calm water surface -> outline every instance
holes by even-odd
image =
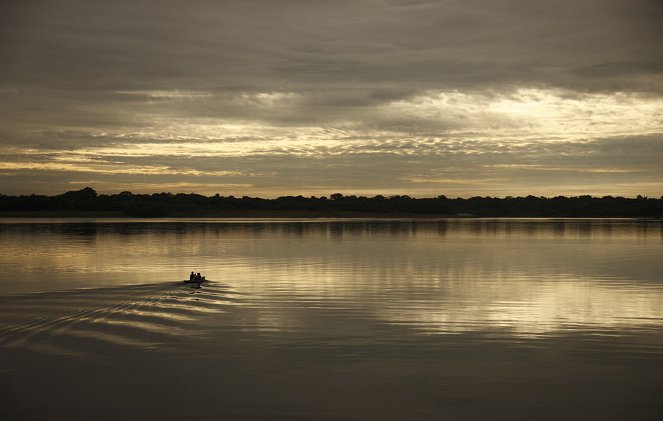
[[[138,410],[145,418],[192,417],[230,418],[469,419],[543,419],[655,419],[662,414],[657,392],[663,384],[663,228],[661,221],[601,220],[456,219],[449,220],[36,220],[3,219],[0,224],[0,351],[25,365],[5,364],[5,393],[16,398],[8,411],[23,410],[35,382],[44,372],[62,376],[51,360],[75,373],[82,363],[93,372],[103,371],[109,380],[104,386],[87,384],[84,375],[66,377],[70,387],[86,396],[86,403],[64,404],[55,390],[42,390],[51,396],[33,416],[77,419],[112,407],[118,416]],[[138,382],[155,393],[149,395],[178,397],[182,387],[198,389],[207,402],[185,410],[169,401],[129,400],[118,407],[87,390],[95,386],[107,396],[123,396],[127,386]],[[194,291],[178,283],[193,269],[214,281]],[[102,369],[117,364],[107,347],[135,368],[123,377]],[[197,365],[182,368],[195,348]]]

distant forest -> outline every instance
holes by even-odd
[[[128,191],[112,195],[99,195],[93,188],[88,187],[54,196],[34,195],[10,196],[0,194],[0,216],[115,216],[138,217],[240,217],[371,216],[407,216],[524,217],[632,217],[663,218],[663,198],[651,198],[640,196],[636,198],[579,196],[574,198],[561,196],[550,198],[533,196],[497,198],[490,197],[448,198],[442,195],[432,198],[413,198],[406,195],[364,197],[337,193],[324,197],[285,196],[274,199],[214,195],[210,197],[196,194],[171,193],[135,194]]]

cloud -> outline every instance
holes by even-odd
[[[545,84],[581,89],[639,89],[647,86],[661,89],[660,23],[663,9],[656,0],[593,0],[552,2],[515,0],[452,1],[411,3],[366,0],[349,2],[255,1],[196,2],[185,7],[177,1],[121,1],[93,5],[84,1],[63,1],[53,5],[25,3],[10,10],[3,23],[9,36],[2,47],[8,55],[1,73],[9,83],[49,86],[126,90],[172,89],[174,85],[181,89],[238,88],[259,91],[349,87],[391,86],[420,89],[484,87],[499,84]]]
[[[516,0],[444,1],[369,0],[353,1],[203,1],[185,4],[174,1],[118,1],[94,4],[80,0],[67,0],[54,4],[16,1],[1,12],[0,115],[0,159],[5,165],[0,176],[1,191],[45,191],[52,175],[52,190],[95,180],[110,189],[125,190],[124,185],[158,185],[157,176],[170,186],[183,185],[242,187],[248,192],[277,194],[324,190],[436,194],[441,186],[459,194],[525,191],[562,192],[580,188],[579,176],[594,191],[641,189],[633,194],[654,193],[660,172],[663,101],[663,57],[661,53],[663,6],[656,0],[572,0],[553,2]]]

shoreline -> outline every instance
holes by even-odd
[[[94,218],[148,219],[179,218],[381,218],[385,219],[402,218],[465,218],[469,216],[463,216],[447,214],[389,213],[363,212],[323,212],[291,211],[253,211],[231,212],[176,213],[160,216],[140,216],[130,215],[120,212],[82,212],[78,211],[66,212],[32,211],[25,212],[0,212],[0,218],[64,218],[68,217],[75,218],[87,217]]]
[[[195,219],[335,219],[448,219],[612,219],[662,221],[663,218],[645,215],[639,216],[587,215],[516,215],[502,216],[480,215],[434,214],[412,213],[345,212],[269,211],[220,212],[178,213],[160,216],[138,216],[130,215],[120,212],[101,212],[93,211],[89,212],[73,211],[56,212],[48,211],[28,211],[26,212],[0,212],[0,218],[23,218],[28,219],[51,218],[89,218],[131,220]]]

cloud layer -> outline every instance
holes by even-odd
[[[6,2],[0,17],[3,59],[0,65],[0,193],[55,193],[89,184],[101,191],[194,191],[206,194],[260,195],[345,193],[435,195],[581,194],[660,195],[663,191],[663,49],[663,7],[659,1],[450,1],[289,1],[111,2]]]

